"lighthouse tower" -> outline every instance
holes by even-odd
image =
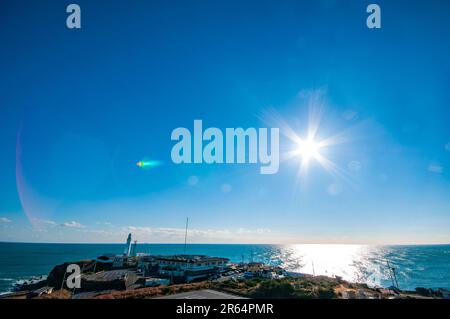
[[[131,243],[132,239],[131,234],[130,232],[129,235],[128,235],[125,249],[124,254],[126,256],[130,256],[131,250]]]
[[[137,240],[135,240],[133,245],[132,246],[130,256],[134,257],[136,256]]]

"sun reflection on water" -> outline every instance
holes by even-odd
[[[325,244],[302,244],[298,245],[265,245],[249,247],[252,252],[250,260],[278,266],[290,272],[341,277],[345,280],[352,282],[366,283],[370,286],[388,287],[393,285],[393,272],[389,269],[388,262],[391,268],[395,268],[395,276],[401,289],[408,289],[413,290],[417,287],[445,288],[450,290],[450,274],[448,265],[450,264],[450,245],[428,245],[424,246],[412,245],[381,246],[359,245]],[[240,258],[242,251],[236,259]]]
[[[380,285],[382,280],[386,279],[385,267],[383,264],[383,257],[384,253],[381,247],[358,245],[330,245],[306,244],[304,245],[297,245],[283,246],[280,250],[280,254],[284,256],[283,261],[281,266],[290,271],[308,274],[331,276],[331,277],[338,276],[346,280],[353,282],[364,282],[373,285]]]

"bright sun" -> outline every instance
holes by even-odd
[[[307,163],[308,162],[312,159],[316,159],[320,156],[319,155],[320,144],[314,141],[314,140],[310,138],[306,140],[301,140],[297,142],[297,147],[296,152],[298,156],[301,156],[303,161]]]

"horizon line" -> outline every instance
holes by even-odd
[[[360,246],[443,246],[450,245],[450,243],[412,243],[404,244],[400,243],[394,244],[391,243],[377,244],[345,243],[203,243],[188,243],[188,247],[190,245],[252,245],[263,246],[267,245],[278,246],[284,246],[307,245],[337,245]],[[121,245],[126,243],[118,242],[40,242],[18,241],[4,241],[0,240],[0,244],[72,244],[83,245],[81,244],[90,245],[105,245],[109,244],[114,245]],[[138,244],[157,245],[184,245],[184,243],[145,242],[138,242]]]

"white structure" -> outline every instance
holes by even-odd
[[[101,256],[105,258],[108,257],[108,261],[113,263],[113,268],[122,268],[135,267],[137,263],[137,257],[136,259],[137,254],[136,251],[137,245],[137,241],[134,241],[134,244],[132,244],[132,235],[130,232],[127,238],[126,245],[123,254],[119,255],[107,256]]]
[[[131,239],[132,241],[131,233],[128,234],[130,235],[128,235],[125,249],[124,254],[126,256],[130,256],[131,250]]]
[[[137,240],[135,240],[131,248],[130,256],[134,257],[136,256]]]
[[[160,275],[170,277],[185,277],[186,281],[189,282],[196,279],[208,277],[224,271],[227,267],[228,259],[224,258],[192,255],[176,255],[174,256],[158,256],[154,259],[159,266],[159,271]]]

